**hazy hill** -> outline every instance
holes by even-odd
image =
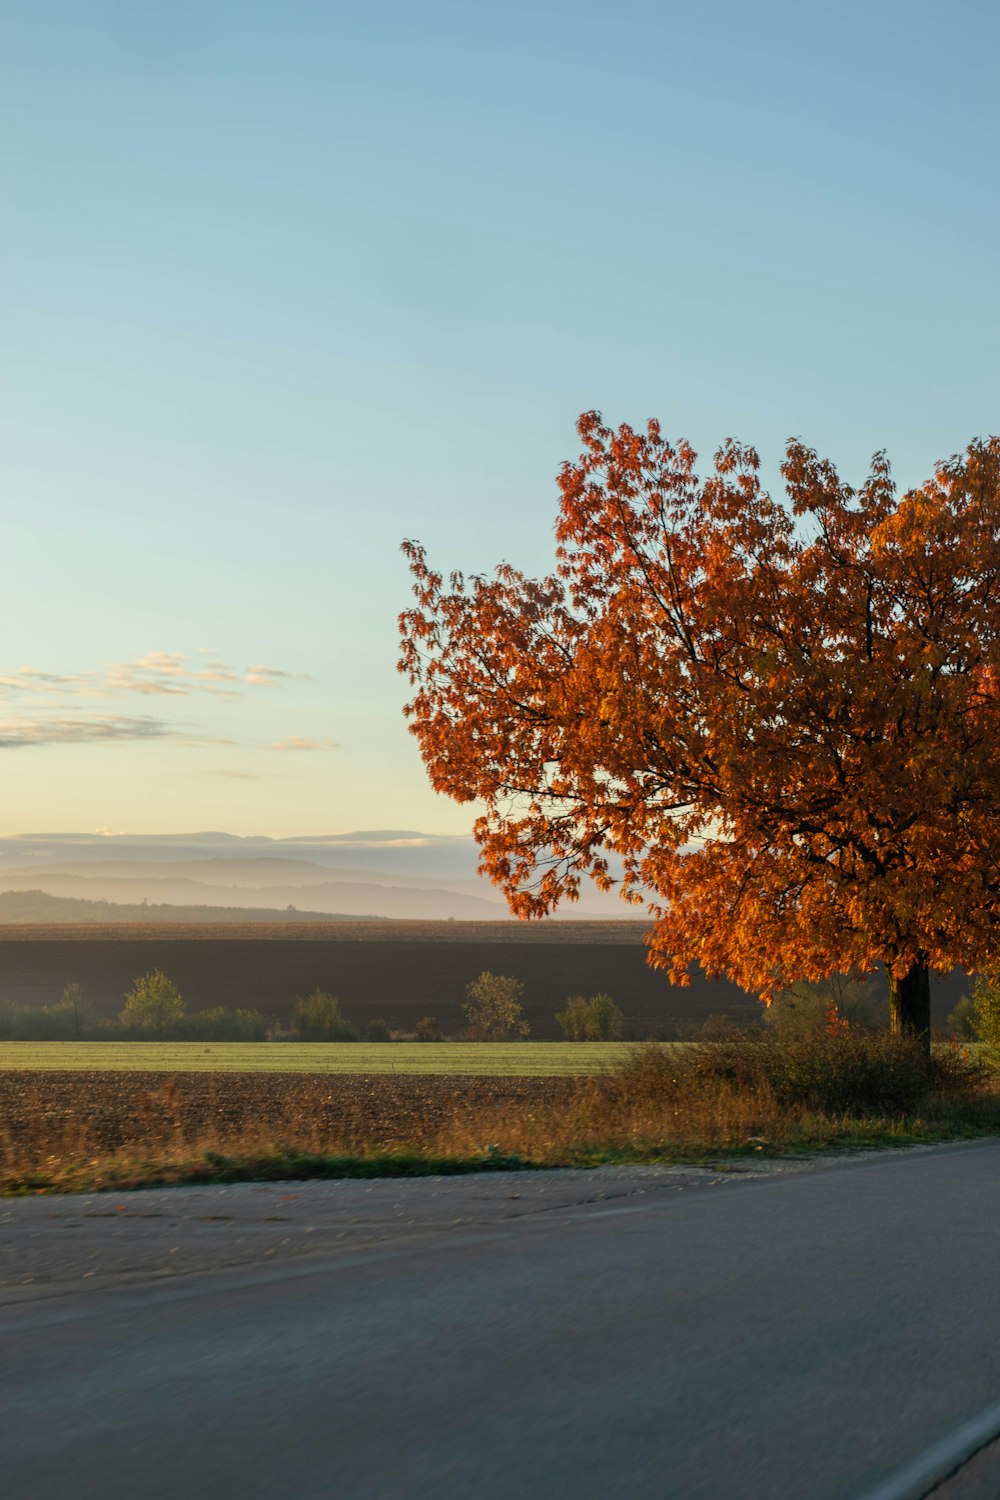
[[[502,917],[507,913],[501,903],[433,887],[411,886],[383,886],[371,880],[321,878],[313,883],[262,885],[225,884],[217,877],[211,883],[184,877],[175,878],[160,866],[153,866],[150,873],[121,876],[114,862],[106,864],[106,873],[87,875],[49,869],[0,873],[0,891],[43,891],[52,897],[140,906],[144,903],[191,907],[224,906],[241,911],[264,907],[282,911],[291,905],[328,915],[361,916],[376,914],[384,917],[433,920]]]
[[[228,923],[277,922],[328,923],[332,920],[380,920],[377,916],[360,917],[348,914],[255,907],[233,907],[198,905],[146,904],[123,904],[97,900],[83,900],[49,895],[39,890],[0,892],[0,924],[123,923]]]
[[[0,838],[0,891],[40,891],[54,897],[129,905],[224,906],[238,909],[302,907],[325,915],[366,916],[375,913],[388,918],[414,920],[503,920],[509,912],[500,894],[476,873],[476,849],[470,838],[438,838],[409,831],[378,830],[341,836],[275,840],[210,833],[185,836],[146,836],[61,834]],[[635,920],[635,910],[595,889],[557,915],[562,919]]]

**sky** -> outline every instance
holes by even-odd
[[[1000,431],[997,274],[1000,9],[988,0],[842,0],[837,6],[773,0],[458,3],[385,0],[0,0],[0,495],[3,547],[0,647],[0,834],[63,830],[169,833],[208,828],[289,838],[377,827],[465,833],[474,813],[433,795],[401,713],[408,686],[396,673],[396,617],[410,598],[400,539],[422,539],[436,567],[486,571],[503,558],[533,573],[550,567],[558,466],[577,452],[576,418],[585,408],[691,440],[705,460],[729,434],[756,445],[773,482],[786,438],[799,434],[858,482],[874,449],[887,448],[901,485],[916,483],[974,436]]]

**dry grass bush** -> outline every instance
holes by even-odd
[[[846,1033],[839,1036],[786,1040],[754,1029],[682,1054],[652,1046],[637,1047],[625,1062],[592,1077],[575,1079],[562,1102],[511,1118],[477,1118],[474,1135],[458,1120],[447,1143],[452,1150],[468,1150],[478,1141],[493,1141],[500,1150],[541,1160],[634,1153],[667,1156],[753,1151],[758,1148],[815,1147],[924,1136],[940,1127],[941,1133],[1000,1128],[1000,1102],[995,1075],[962,1047],[940,1049],[929,1066],[917,1044],[882,1033]]]
[[[985,1086],[987,1073],[970,1054],[959,1049],[936,1054],[929,1065],[917,1041],[883,1032],[849,1031],[815,1036],[748,1033],[700,1050],[691,1063],[694,1079],[709,1092],[722,1087],[741,1093],[769,1091],[781,1108],[804,1107],[833,1115],[901,1115],[915,1112],[934,1092],[971,1093]]]

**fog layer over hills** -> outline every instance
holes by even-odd
[[[0,891],[42,891],[50,896],[136,905],[143,903],[237,908],[275,911],[288,908],[340,915],[436,920],[505,920],[510,915],[501,895],[476,873],[477,851],[472,838],[436,836],[402,830],[376,830],[348,834],[277,839],[212,832],[185,835],[68,834],[20,835],[0,838]],[[579,902],[558,913],[565,918],[635,919],[638,913],[617,898],[590,888]]]

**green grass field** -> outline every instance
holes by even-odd
[[[499,1043],[290,1043],[102,1042],[0,1042],[0,1069],[31,1070],[150,1071],[170,1073],[190,1071],[456,1075],[489,1076],[551,1076],[593,1073],[625,1056],[635,1044],[543,1042]]]

